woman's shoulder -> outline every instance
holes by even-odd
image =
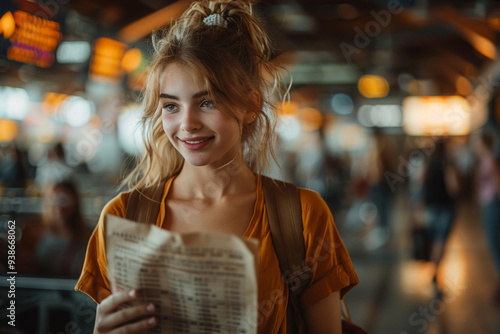
[[[318,192],[309,189],[303,188],[298,187],[300,198],[301,204],[301,208],[303,212],[309,212],[319,214],[330,214],[330,210],[327,204]]]
[[[107,214],[111,214],[120,217],[125,217],[126,213],[127,204],[130,196],[133,193],[131,192],[138,191],[141,195],[144,190],[144,197],[151,197],[155,198],[159,193],[156,192],[156,190],[152,191],[153,187],[148,188],[142,188],[125,191],[119,193],[106,204],[103,209],[101,216],[103,217]],[[162,198],[158,200],[163,200],[168,192],[171,184],[174,177],[169,178],[160,182],[162,189],[161,194]]]
[[[129,197],[131,193],[131,191],[125,191],[119,193],[107,203],[104,207],[102,211],[102,216],[109,214],[114,215],[120,217],[125,217],[127,202]]]

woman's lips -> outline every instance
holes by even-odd
[[[213,137],[202,137],[188,138],[180,139],[181,142],[184,147],[190,150],[199,150],[203,148],[209,144],[212,140],[215,137],[211,136]]]

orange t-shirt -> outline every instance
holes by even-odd
[[[355,285],[359,282],[348,254],[335,226],[332,215],[326,203],[316,192],[299,188],[304,229],[303,233],[306,250],[306,262],[313,270],[311,282],[300,297],[303,308],[310,306],[338,290],[342,296]],[[286,308],[288,297],[288,291],[283,281],[277,257],[272,242],[265,206],[261,177],[257,176],[257,195],[253,215],[243,237],[259,239],[258,278],[258,333],[286,333]],[[125,192],[118,195],[105,206],[98,223],[90,239],[83,269],[75,289],[87,294],[99,303],[110,294],[110,285],[107,275],[106,254],[105,250],[104,215],[109,214],[124,217],[129,193]],[[173,178],[166,182],[156,226],[163,227],[166,215],[166,200]]]

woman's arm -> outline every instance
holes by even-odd
[[[321,333],[322,334],[342,334],[341,321],[340,293],[336,292],[331,294],[327,297],[321,300],[309,307],[304,309],[304,314],[307,327],[308,333],[313,334]]]

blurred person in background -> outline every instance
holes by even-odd
[[[481,134],[476,146],[476,152],[478,160],[477,177],[479,202],[481,209],[483,224],[487,240],[493,256],[497,273],[497,284],[494,299],[496,303],[500,305],[500,196],[500,170],[499,161],[495,159],[494,149],[495,145],[495,138],[492,132],[486,132]]]
[[[366,245],[368,249],[374,249],[382,246],[388,242],[391,234],[390,228],[391,210],[392,206],[393,192],[385,176],[386,172],[394,170],[393,166],[396,159],[393,150],[379,128],[375,128],[374,137],[375,141],[375,145],[371,154],[368,167],[368,181],[371,186],[369,192],[368,199],[376,206],[379,226],[376,228],[367,236]]]
[[[64,147],[62,143],[57,143],[49,149],[46,160],[37,167],[36,174],[35,183],[39,191],[43,193],[49,188],[53,186],[56,183],[68,178],[72,173],[72,168],[66,163]]]
[[[25,186],[26,174],[26,170],[23,163],[21,151],[18,149],[14,143],[9,143],[5,146],[0,145],[0,184],[8,188],[22,188]]]
[[[460,195],[461,199],[468,200],[473,200],[474,188],[474,178],[475,158],[472,145],[470,143],[470,137],[468,137],[464,140],[457,140],[457,142],[454,146],[451,154],[457,168],[459,184],[460,184]]]
[[[424,176],[426,168],[427,160],[424,155],[423,151],[412,151],[415,152],[420,152],[420,154],[414,154],[410,153],[410,159],[411,171],[409,174],[409,183],[408,187],[409,193],[409,215],[411,231],[413,242],[413,257],[418,260],[430,261],[430,242],[428,233],[424,225],[424,215],[425,211],[424,198]]]
[[[446,151],[445,143],[445,139],[440,139],[436,141],[435,149],[424,172],[424,180],[423,197],[426,214],[425,222],[424,224],[431,241],[431,252],[430,257],[431,261],[435,263],[435,270],[433,278],[433,282],[437,297],[442,297],[443,293],[437,276],[440,263],[443,257],[446,241],[447,241],[454,222],[456,212],[455,201],[459,189],[457,171]]]
[[[74,183],[68,180],[57,183],[50,187],[45,194],[44,202],[43,219],[45,227],[38,241],[35,251],[39,266],[40,274],[50,276],[76,276],[80,274],[85,256],[86,246],[90,236],[90,231],[86,226],[80,210],[80,200],[78,191]]]

